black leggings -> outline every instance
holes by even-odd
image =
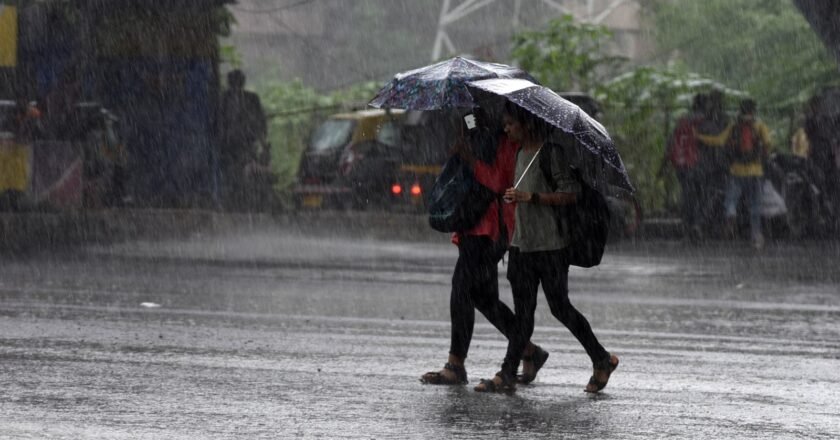
[[[493,243],[490,237],[462,235],[460,239],[458,260],[456,264],[452,280],[452,288],[450,300],[450,310],[452,331],[450,353],[464,360],[467,356],[473,332],[475,317],[475,309],[479,310],[487,320],[509,339],[511,333],[516,327],[516,319],[510,308],[499,300],[498,273],[498,260],[493,251]]]
[[[538,288],[541,282],[552,314],[567,327],[582,345],[594,364],[605,361],[610,355],[597,340],[587,320],[570,302],[568,296],[568,266],[561,251],[530,252],[524,253],[513,247],[509,254],[508,278],[512,286],[517,322],[517,329],[509,339],[509,343],[502,369],[503,373],[515,376],[524,349],[531,338],[534,328],[534,316],[537,303]]]

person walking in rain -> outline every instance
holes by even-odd
[[[584,391],[595,394],[603,389],[619,363],[619,358],[605,350],[596,338],[588,321],[568,300],[568,264],[563,251],[569,241],[568,233],[558,228],[553,206],[564,205],[573,207],[581,190],[580,184],[574,177],[560,146],[547,144],[548,130],[542,123],[515,105],[509,104],[505,107],[504,130],[508,137],[521,146],[516,158],[514,185],[505,191],[504,201],[515,205],[515,225],[510,252],[510,260],[507,275],[512,287],[518,329],[510,339],[501,370],[490,380],[483,379],[475,389],[479,392],[507,392],[515,390],[516,374],[521,357],[529,355],[527,344],[533,332],[538,289],[541,284],[553,315],[566,326],[583,346],[593,363],[593,373]],[[549,160],[552,182],[548,182],[536,164],[537,160]]]
[[[221,98],[220,121],[220,135],[221,143],[220,162],[224,199],[227,204],[240,206],[248,198],[249,190],[245,184],[246,180],[245,171],[248,165],[257,160],[258,154],[256,144],[266,139],[267,129],[266,118],[258,95],[244,89],[246,79],[244,73],[238,69],[230,72],[227,77],[228,81],[228,88]]]
[[[702,203],[703,180],[700,173],[698,144],[696,131],[699,124],[702,120],[707,99],[705,94],[696,94],[693,99],[690,113],[679,119],[666,147],[665,154],[665,159],[674,169],[681,188],[682,208],[682,220],[685,231],[691,239],[698,240],[703,237],[701,225],[703,220]]]
[[[725,219],[725,233],[730,239],[735,237],[737,207],[742,194],[747,198],[752,245],[758,250],[764,246],[761,221],[761,188],[763,181],[763,162],[766,158],[772,145],[769,127],[755,117],[756,103],[750,99],[740,101],[740,110],[736,121],[732,123],[718,136],[710,136],[698,135],[703,142],[720,148],[729,160],[729,174],[727,178],[724,203]]]
[[[493,201],[476,226],[466,231],[454,233],[452,240],[458,247],[459,256],[453,273],[450,299],[451,341],[448,359],[442,370],[425,373],[420,379],[422,383],[440,385],[460,385],[468,383],[465,364],[473,333],[476,308],[492,324],[509,339],[516,328],[516,318],[510,308],[499,299],[498,264],[513,232],[513,206],[497,201]],[[488,126],[490,119],[482,109],[476,108],[473,112],[477,126],[465,137],[461,117],[457,116],[457,124],[462,133],[452,150],[470,165],[478,182],[499,194],[512,185],[517,145]],[[550,354],[528,341],[525,347],[522,381],[526,383],[533,381]]]
[[[704,184],[700,190],[698,204],[703,215],[703,222],[707,227],[718,222],[723,199],[722,195],[725,191],[725,186],[728,164],[728,160],[720,149],[715,145],[711,145],[703,141],[704,136],[698,136],[699,144],[699,161],[697,165],[697,173],[700,179]],[[716,89],[710,91],[706,96],[703,115],[696,128],[697,134],[712,137],[721,136],[731,121],[725,111],[724,104],[724,93]]]

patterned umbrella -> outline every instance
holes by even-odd
[[[467,87],[477,100],[487,96],[500,96],[522,108],[555,128],[550,140],[569,149],[567,156],[573,160],[572,165],[581,172],[581,177],[592,187],[605,195],[614,191],[615,187],[633,193],[634,189],[618,152],[606,129],[596,120],[588,115],[576,105],[560,96],[550,89],[524,79],[490,79],[470,82]]]
[[[377,108],[397,108],[409,110],[431,110],[462,107],[474,107],[474,102],[466,86],[466,82],[492,78],[523,78],[535,81],[527,72],[517,68],[501,64],[476,61],[461,57],[454,58],[431,65],[398,74],[378,92],[368,105]]]

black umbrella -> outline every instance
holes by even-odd
[[[472,95],[468,92],[466,83],[470,81],[494,78],[523,78],[533,80],[528,73],[520,69],[502,64],[477,61],[461,57],[455,57],[445,61],[397,74],[388,84],[384,86],[370,102],[369,105],[376,108],[396,108],[410,110],[431,110],[474,106]]]
[[[579,170],[582,178],[593,188],[606,195],[615,192],[616,188],[633,193],[634,189],[618,152],[606,129],[598,121],[586,114],[580,107],[565,99],[550,89],[524,79],[488,79],[468,82],[469,89],[477,101],[489,96],[501,96],[556,128],[549,139],[567,148],[567,157],[571,158],[572,166]]]

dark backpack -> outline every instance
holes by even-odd
[[[570,206],[554,206],[555,216],[559,231],[566,231],[569,238],[569,245],[564,251],[569,265],[587,268],[596,266],[600,264],[605,248],[610,226],[610,213],[605,198],[580,178],[579,173],[574,171],[575,176],[580,184],[582,189],[575,204]],[[545,179],[552,191],[556,191],[556,183],[552,177],[550,156],[551,148],[561,148],[558,146],[545,147],[548,154],[544,154],[539,159],[539,165]]]
[[[752,121],[737,121],[733,127],[727,140],[725,146],[727,156],[730,162],[739,163],[751,163],[756,161],[762,156],[763,146]]]
[[[429,223],[432,228],[441,232],[459,232],[471,229],[479,222],[493,200],[498,198],[497,194],[477,181],[470,166],[457,155],[452,155],[444,165],[441,173],[437,178],[430,193],[428,206],[429,212]]]

